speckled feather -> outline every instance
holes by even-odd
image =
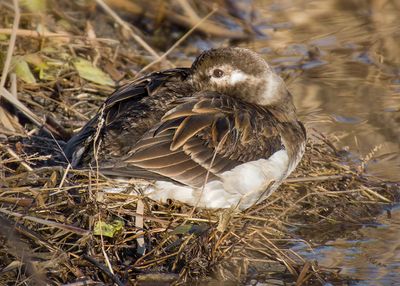
[[[116,90],[103,104],[96,115],[74,136],[70,140],[65,147],[64,151],[68,159],[72,162],[74,167],[79,167],[91,164],[95,164],[93,153],[93,147],[95,143],[99,151],[97,157],[99,163],[117,161],[128,153],[135,142],[162,117],[169,106],[174,106],[174,101],[178,98],[192,93],[193,89],[191,85],[183,83],[188,75],[189,69],[185,68],[179,68],[153,73],[132,82]],[[104,119],[104,125],[102,126],[96,143],[93,142],[94,136],[99,125],[100,119]],[[77,159],[74,154],[80,148],[84,148],[83,154]],[[175,84],[179,84],[179,90],[175,89]]]
[[[118,89],[106,100],[97,113],[66,145],[65,152],[74,167],[97,166],[103,174],[115,177],[154,179],[159,189],[148,189],[155,199],[174,198],[192,204],[198,200],[203,207],[227,207],[236,205],[243,200],[242,209],[250,206],[271,193],[298,163],[304,151],[305,129],[297,119],[292,99],[283,82],[257,54],[246,49],[226,48],[204,52],[196,59],[191,68],[178,68],[150,74]],[[212,72],[214,68],[223,69],[226,76],[221,78],[213,78]],[[199,200],[199,190],[203,188],[205,192],[204,199]]]

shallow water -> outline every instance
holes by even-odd
[[[255,1],[256,7],[265,23],[261,20],[257,27],[269,37],[250,43],[249,47],[263,53],[268,61],[286,78],[302,119],[309,129],[313,127],[323,132],[335,141],[336,147],[350,151],[349,159],[355,162],[366,161],[366,171],[387,181],[400,181],[400,1],[370,0],[372,1],[347,0],[303,1],[299,0],[265,1]],[[310,259],[316,259],[320,265],[340,268],[342,273],[360,281],[353,285],[400,285],[400,208],[393,210],[391,219],[382,214],[375,225],[367,225],[352,233],[351,240],[340,238],[316,247],[313,252],[305,252]],[[297,245],[296,250],[307,249],[301,245]]]
[[[400,180],[400,19],[400,1],[361,1],[335,0],[315,1],[285,0],[283,1],[256,1],[258,10],[269,23],[259,29],[268,35],[268,39],[255,41],[250,47],[264,53],[267,60],[281,73],[288,78],[289,86],[302,119],[310,127],[315,127],[333,138],[339,148],[345,148],[361,158],[370,157],[367,164],[367,172],[388,180]]]
[[[391,212],[391,217],[384,215],[378,218],[376,223],[372,225],[367,225],[356,231],[351,234],[352,240],[339,238],[333,241],[328,241],[324,245],[314,248],[312,252],[308,251],[308,246],[302,245],[297,245],[296,250],[309,259],[316,259],[320,266],[332,268],[341,268],[340,273],[350,277],[355,280],[351,285],[400,285],[400,207]]]

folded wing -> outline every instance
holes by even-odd
[[[274,153],[282,148],[282,142],[273,117],[267,110],[246,103],[229,96],[211,92],[202,92],[181,100],[176,107],[166,113],[160,122],[148,131],[135,145],[123,161],[109,168],[103,168],[102,173],[116,175],[120,169],[120,174],[124,176],[128,174],[132,177],[150,177],[152,173],[162,179],[170,180],[194,187],[201,187],[207,182],[218,179],[220,174],[246,162],[270,157]],[[143,170],[147,171],[149,175],[143,175]]]

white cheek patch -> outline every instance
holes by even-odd
[[[241,82],[246,81],[248,78],[248,76],[244,73],[242,71],[236,70],[231,73],[231,74],[228,78],[228,83],[232,85],[234,85]]]
[[[244,73],[243,71],[239,70],[232,70],[232,68],[228,66],[219,66],[221,67],[216,67],[226,72],[226,73],[223,77],[218,78],[211,76],[211,82],[220,86],[232,86],[245,81],[250,80],[250,76]]]
[[[230,86],[234,86],[240,83],[246,82],[246,84],[258,86],[263,85],[262,93],[253,98],[253,102],[262,105],[270,105],[279,100],[282,91],[285,87],[283,80],[276,74],[270,71],[264,74],[264,76],[256,77],[253,75],[249,75],[238,69],[229,72],[221,78],[211,77],[211,83],[218,87],[222,87],[225,88]],[[225,70],[229,70],[226,67]],[[221,69],[224,70],[222,66]]]

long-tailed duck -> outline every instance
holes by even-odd
[[[150,179],[153,183],[143,190],[147,196],[155,200],[175,199],[195,206],[209,208],[225,208],[234,207],[245,209],[267,198],[297,166],[305,150],[306,131],[297,118],[291,95],[282,80],[257,53],[244,48],[222,48],[205,51],[198,56],[190,68],[177,68],[149,74],[118,89],[106,100],[97,113],[67,144],[64,150],[73,167],[83,167],[91,165],[107,176]]]

